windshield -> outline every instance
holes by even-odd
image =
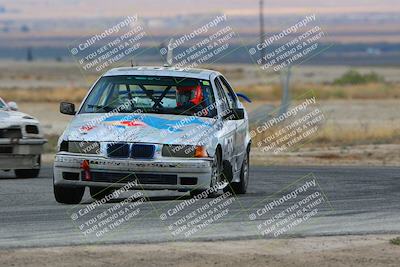
[[[190,78],[162,77],[157,76],[108,76],[100,78],[84,103],[80,113],[103,113],[112,111],[115,112],[126,113],[139,112],[148,113],[194,115],[210,117],[215,116],[215,110],[210,108],[214,106],[214,97],[209,81]]]

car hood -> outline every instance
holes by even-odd
[[[78,114],[72,121],[64,133],[62,140],[79,141],[121,142],[138,142],[149,143],[172,144],[198,144],[213,135],[216,128],[216,120],[212,118],[207,118],[190,116],[163,114],[99,114]]]
[[[39,122],[33,117],[24,113],[17,111],[4,110],[0,110],[0,128],[6,128],[23,124],[38,124]]]

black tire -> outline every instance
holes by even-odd
[[[16,177],[19,178],[37,178],[40,172],[41,162],[41,158],[39,155],[38,160],[38,168],[32,169],[15,169],[14,172]]]
[[[56,201],[60,203],[67,204],[79,204],[82,199],[84,192],[85,187],[67,187],[63,186],[53,185],[54,193]]]
[[[225,192],[228,191],[235,194],[244,194],[246,193],[249,181],[249,151],[247,151],[242,164],[240,175],[240,182],[235,183],[231,183],[227,186],[224,189]]]
[[[92,198],[96,200],[100,200],[102,199],[113,192],[114,190],[112,188],[96,187],[90,187],[90,194]]]
[[[217,150],[214,158],[213,165],[211,173],[212,177],[211,176],[210,188],[211,188],[216,185],[217,182],[220,181],[220,180],[222,176],[222,162],[221,158],[222,158],[221,154],[219,150]],[[193,197],[207,190],[193,190],[189,192],[192,198]],[[208,197],[213,197],[217,195],[217,192],[213,192],[208,194]]]
[[[14,169],[15,176],[18,178],[37,178],[40,172],[40,169],[16,169],[15,171]]]

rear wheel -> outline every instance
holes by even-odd
[[[37,159],[38,167],[34,169],[18,169],[14,170],[14,172],[17,178],[34,178],[38,177],[38,176],[40,172],[41,161],[41,157],[39,155]]]
[[[68,187],[56,185],[53,185],[54,193],[56,201],[60,203],[67,204],[79,204],[82,199],[84,192],[85,187]]]
[[[235,194],[244,194],[246,193],[249,181],[249,152],[247,151],[242,164],[240,175],[240,182],[234,183],[230,183],[225,189],[225,191],[229,191]]]
[[[113,193],[114,190],[110,188],[98,187],[90,187],[90,194],[92,198],[96,200],[100,200],[104,198],[108,195],[112,193]]]

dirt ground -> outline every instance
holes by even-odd
[[[189,266],[193,267],[200,266],[285,266],[289,267],[296,266],[347,266],[380,267],[399,266],[400,252],[400,246],[394,245],[388,241],[395,236],[387,235],[370,235],[366,236],[342,236],[265,240],[222,241],[212,242],[186,242],[151,244],[86,246],[0,250],[0,266],[147,266]]]

